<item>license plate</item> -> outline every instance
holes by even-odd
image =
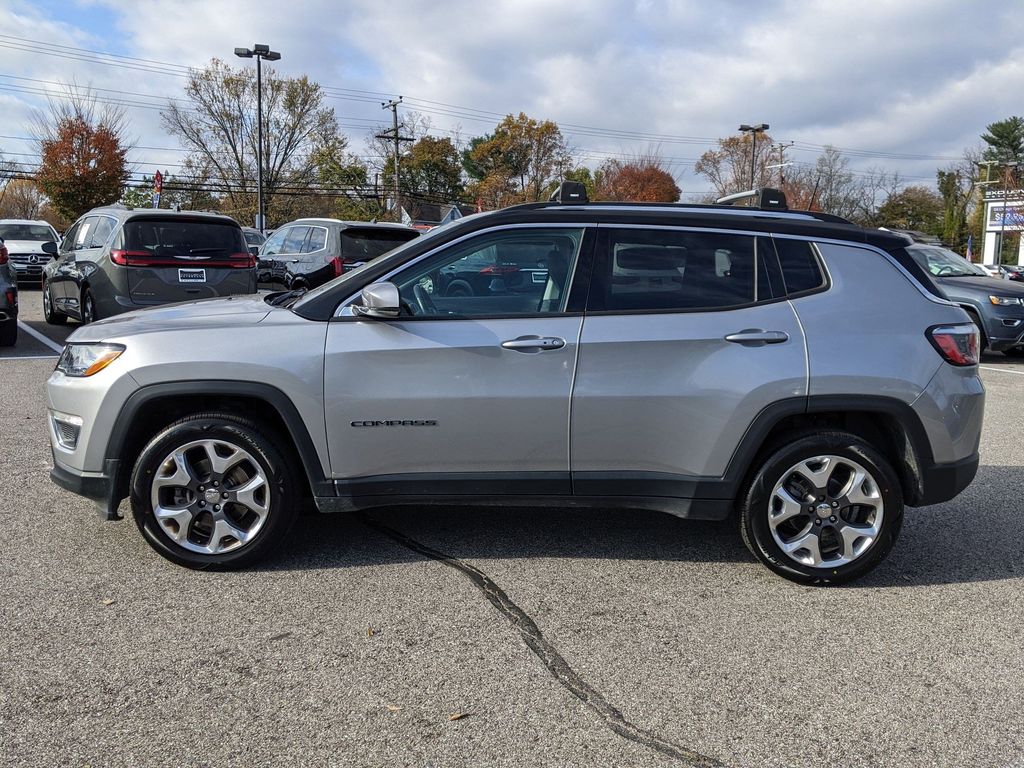
[[[205,269],[179,269],[178,271],[179,283],[206,283],[206,276]]]

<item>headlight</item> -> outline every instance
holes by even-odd
[[[1019,305],[1023,303],[1020,297],[1011,297],[990,295],[989,298],[990,302],[994,305],[1002,306]]]
[[[119,357],[125,350],[124,345],[112,344],[94,344],[70,343],[65,346],[55,369],[69,376],[80,377],[87,377],[93,375],[106,367]]]

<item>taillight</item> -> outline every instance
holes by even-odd
[[[949,326],[936,326],[929,329],[926,335],[931,343],[944,359],[952,365],[961,366],[968,366],[977,365],[980,360],[980,335],[977,327],[972,323]]]
[[[4,245],[0,245],[0,265],[8,263],[9,255],[8,248]]]
[[[116,264],[122,266],[140,266],[146,263],[151,258],[151,254],[145,251],[111,250],[110,255],[111,261]]]
[[[12,289],[8,289],[5,293],[7,303],[10,308],[17,309],[18,299],[18,294]]]
[[[249,253],[232,253],[226,258],[193,260],[166,256],[158,256],[145,251],[113,250],[110,253],[111,262],[121,266],[138,267],[184,267],[207,268],[231,268],[250,269],[256,267],[257,259]]]
[[[519,268],[515,266],[505,265],[493,265],[482,268],[478,274],[509,274],[518,272]]]
[[[337,277],[343,273],[344,269],[343,264],[343,260],[339,257],[330,257],[329,262],[332,268],[334,276]]]

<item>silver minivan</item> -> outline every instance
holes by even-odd
[[[256,292],[256,258],[250,253],[239,224],[229,217],[210,213],[108,207],[95,209],[77,220],[68,230],[59,249],[43,269],[42,298],[45,320],[52,324],[63,324],[69,316],[85,323],[135,309],[175,302]]]

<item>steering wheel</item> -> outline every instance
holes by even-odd
[[[956,270],[951,266],[947,265],[939,268],[938,272],[935,274],[938,276],[942,276],[945,274],[951,274]]]
[[[418,315],[438,315],[437,309],[429,293],[425,290],[423,286],[418,283],[413,286],[414,296],[419,309]]]

